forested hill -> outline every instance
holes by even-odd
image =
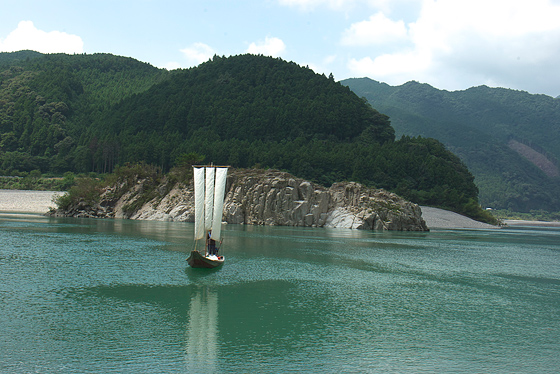
[[[78,170],[75,165],[80,139],[85,129],[89,127],[94,119],[128,96],[144,91],[168,77],[168,72],[133,59],[106,54],[84,55],[70,55],[60,54],[44,55],[30,50],[11,53],[0,53],[0,174],[14,174],[36,170],[58,173]],[[79,171],[90,171],[93,166]]]
[[[396,141],[389,119],[332,78],[283,60],[263,56],[245,55],[226,58],[215,56],[212,60],[193,68],[168,72],[129,58],[107,55],[39,55],[27,52],[15,57],[10,54],[0,54],[0,173],[13,174],[35,170],[43,172],[110,172],[118,165],[141,162],[157,165],[164,171],[184,162],[202,161],[241,167],[272,167],[328,186],[333,182],[351,180],[396,192],[414,202],[448,208],[479,218],[481,213],[472,176],[458,158],[433,139],[406,137]]]
[[[119,104],[111,114],[100,121],[109,129],[132,134],[142,131],[151,132],[155,123],[167,132],[176,132],[189,138],[201,130],[204,135],[219,139],[258,140],[293,140],[297,138],[308,140],[315,138],[344,141],[355,139],[367,129],[380,143],[394,140],[394,131],[387,118],[367,105],[347,88],[308,69],[279,59],[250,55],[243,55],[227,58],[215,56],[213,60],[202,64],[195,68],[176,72],[172,78],[154,87],[143,95],[138,95]]]
[[[532,210],[560,211],[560,100],[544,95],[533,95],[526,92],[500,88],[474,87],[467,90],[451,92],[437,89],[425,84],[411,82],[395,87],[366,78],[345,80],[341,83],[350,87],[358,96],[366,98],[372,106],[390,116],[397,135],[434,137],[439,140],[462,159],[474,175],[480,191],[480,200],[483,205],[520,212],[528,212]]]
[[[0,52],[0,68],[9,67],[16,64],[21,64],[27,62],[32,59],[37,58],[43,57],[44,55],[38,52],[27,50],[22,50],[24,51],[12,52],[13,53]]]

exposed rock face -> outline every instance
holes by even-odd
[[[352,182],[335,184],[328,189],[294,177],[290,174],[271,170],[230,170],[227,183],[223,218],[225,222],[235,224],[272,225],[309,227],[333,227],[373,230],[428,231],[422,216],[420,207],[386,191],[367,188],[360,184]],[[194,222],[194,195],[192,183],[184,188],[176,187],[164,196],[146,203],[135,213],[128,217],[123,208],[135,200],[135,190],[124,195],[117,201],[110,201],[111,189],[107,189],[103,194],[99,206],[86,210],[71,209],[67,212],[57,212],[53,215],[127,218],[143,220],[184,221]]]

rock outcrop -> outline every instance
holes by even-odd
[[[360,184],[352,182],[337,183],[328,188],[297,178],[287,173],[271,170],[235,170],[230,170],[227,181],[223,220],[232,224],[271,225],[288,226],[345,228],[375,230],[428,231],[419,206],[403,199],[397,195],[383,190],[368,188]],[[126,218],[141,220],[182,221],[194,222],[194,195],[192,183],[187,186],[176,185],[173,189],[144,204],[134,213],[126,213],[138,198],[142,185],[140,180],[136,186],[116,200],[111,198],[114,188],[108,188],[102,193],[100,202],[93,207],[76,206],[66,211],[56,210],[50,214],[57,216]]]

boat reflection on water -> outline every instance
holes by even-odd
[[[198,287],[193,291],[189,307],[186,344],[187,362],[189,371],[198,372],[202,371],[207,372],[217,372],[218,344],[217,340],[218,334],[218,295],[217,291],[208,286]]]

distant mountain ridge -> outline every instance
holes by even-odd
[[[560,100],[544,95],[535,95],[520,91],[482,86],[454,92],[439,90],[427,84],[411,82],[395,87],[366,78],[346,79],[340,83],[348,86],[359,96],[366,98],[373,107],[389,116],[397,135],[433,137],[443,142],[447,147],[461,158],[473,173],[480,192],[480,203],[491,207],[526,212],[533,210],[560,211],[560,181],[558,174],[560,155]]]

